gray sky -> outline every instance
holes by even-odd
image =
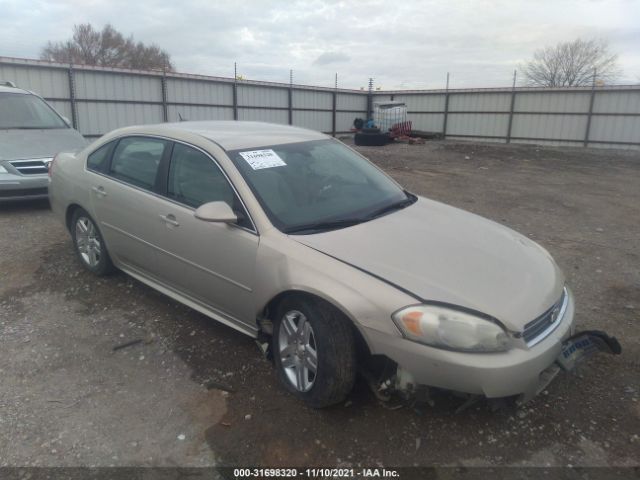
[[[41,47],[49,40],[67,40],[75,23],[89,22],[99,27],[108,22],[126,35],[133,34],[136,40],[157,44],[170,52],[179,72],[233,76],[233,61],[238,61],[239,73],[250,79],[288,82],[290,68],[294,70],[294,82],[330,86],[337,72],[340,87],[358,88],[366,85],[368,77],[374,77],[376,86],[384,88],[440,88],[444,86],[447,72],[451,72],[452,88],[510,86],[513,70],[530,57],[536,48],[579,37],[608,39],[612,51],[618,53],[623,73],[620,83],[640,83],[640,0],[460,0],[340,1],[166,0],[0,0],[0,56],[37,58]]]

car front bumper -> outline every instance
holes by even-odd
[[[27,200],[48,198],[48,177],[46,174],[42,175],[32,175],[26,176],[7,173],[0,173],[0,202],[5,202]]]
[[[410,341],[400,336],[393,336],[373,330],[367,329],[367,335],[372,353],[385,355],[398,364],[399,368],[408,373],[414,385],[425,385],[464,393],[483,395],[489,398],[520,396],[521,401],[527,401],[544,389],[561,369],[556,361],[562,350],[562,343],[574,333],[574,302],[570,296],[565,313],[558,326],[544,339],[530,348],[524,346],[512,348],[506,352],[490,353],[467,353],[444,350]]]

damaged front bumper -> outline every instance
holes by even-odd
[[[525,404],[546,388],[561,370],[568,371],[574,370],[580,362],[599,352],[616,355],[621,353],[621,346],[617,339],[601,331],[582,331],[571,336],[563,342],[561,352],[552,364],[540,372],[535,381],[530,382],[529,386],[521,392],[502,395],[487,395],[485,390],[481,393],[467,389],[452,389],[444,387],[439,387],[459,393],[467,394],[472,397],[500,398],[517,396],[516,400],[518,404]],[[429,398],[429,394],[424,390],[436,385],[419,383],[412,373],[404,368],[396,365],[393,374],[386,376],[385,380],[371,385],[379,399],[384,400],[390,399],[391,394],[396,393],[405,398]]]
[[[612,337],[601,331],[583,331],[573,335],[562,343],[562,350],[556,361],[561,368],[566,371],[570,371],[574,369],[578,363],[596,353],[601,352],[615,355],[619,355],[622,351],[621,346],[616,337]]]
[[[367,331],[370,344],[374,346],[372,353],[387,356],[395,366],[392,374],[376,380],[378,392],[387,395],[394,391],[405,397],[410,396],[424,387],[432,387],[491,399],[495,398],[516,397],[519,403],[526,403],[546,388],[561,370],[571,370],[584,359],[598,352],[618,354],[622,351],[619,342],[603,332],[595,331],[574,332],[573,323],[574,307],[572,299],[568,305],[564,320],[546,338],[530,348],[513,348],[506,352],[486,353],[466,353],[443,350],[409,341],[401,337],[394,338],[375,331]]]

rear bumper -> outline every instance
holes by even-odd
[[[434,348],[407,340],[399,336],[392,336],[371,330],[366,331],[373,353],[386,355],[398,364],[401,368],[409,373],[417,385],[426,385],[465,393],[483,395],[489,398],[519,396],[525,401],[531,398],[544,389],[560,370],[556,362],[562,348],[562,342],[572,334],[574,329],[574,303],[570,296],[565,314],[557,327],[543,340],[532,347],[513,348],[506,352],[494,353],[461,353]]]
[[[0,202],[6,202],[48,198],[48,175],[38,175],[26,176],[2,173],[0,176]]]

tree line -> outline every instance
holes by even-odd
[[[101,31],[96,30],[91,24],[74,25],[72,38],[65,41],[53,42],[49,41],[42,49],[40,59],[62,63],[149,70],[174,71],[174,65],[168,52],[153,44],[147,45],[142,42],[134,40],[133,36],[126,37],[109,24],[105,25]]]

